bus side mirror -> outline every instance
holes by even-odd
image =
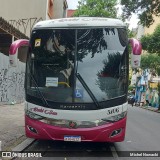
[[[137,39],[131,38],[130,40],[129,38],[129,43],[130,43],[132,48],[131,59],[131,66],[132,68],[136,68],[140,67],[141,56],[142,48],[141,44]]]
[[[27,46],[25,45],[29,46],[29,40],[25,39],[21,39],[14,41],[11,45],[9,51],[9,60],[10,66],[15,67],[17,66],[18,56],[18,49],[22,46]]]

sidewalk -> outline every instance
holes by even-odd
[[[159,111],[158,108],[149,106],[135,106],[138,107],[149,110],[155,112],[160,113],[160,109]]]
[[[149,106],[142,106],[142,108],[152,111],[159,113],[160,113],[160,109],[159,111],[158,108],[153,107]]]
[[[0,108],[0,140],[2,145],[1,148],[4,151],[10,151],[11,149],[12,148],[16,146],[27,138],[25,137],[24,118],[24,103],[21,104],[9,105],[1,105]]]

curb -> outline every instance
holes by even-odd
[[[35,141],[37,140],[30,138],[28,138],[21,143],[12,149],[12,151],[19,152],[21,152],[25,149]]]
[[[152,107],[148,107],[138,106],[137,107],[145,109],[151,111],[158,113],[160,113],[160,109],[159,111],[157,107],[156,109]]]

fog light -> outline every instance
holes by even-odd
[[[30,131],[37,134],[38,133],[36,129],[32,128],[34,127],[27,126]]]
[[[118,130],[114,130],[110,136],[111,137],[113,137],[121,133],[122,129],[116,129]]]

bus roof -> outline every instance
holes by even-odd
[[[88,27],[120,27],[126,27],[126,26],[121,20],[117,19],[108,18],[92,17],[73,17],[71,18],[65,18],[49,20],[41,21],[36,24],[33,28],[33,29],[48,28],[75,28]]]

